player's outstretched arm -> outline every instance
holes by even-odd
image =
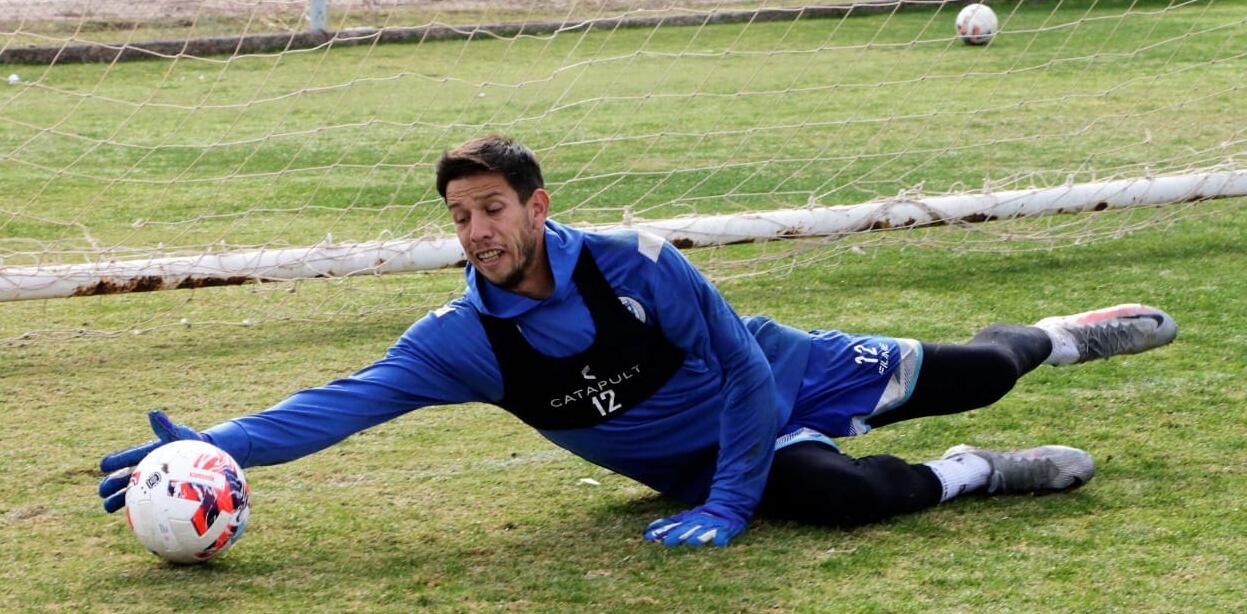
[[[198,438],[224,450],[244,468],[288,462],[322,450],[358,432],[422,407],[496,398],[489,386],[500,387],[500,377],[480,364],[464,364],[457,353],[439,352],[440,347],[469,347],[462,355],[481,356],[478,347],[488,343],[482,331],[473,336],[460,312],[439,310],[413,325],[387,353],[384,358],[350,376],[295,393],[265,411],[227,421],[201,432],[172,422],[162,411],[152,411],[148,418],[158,439],[105,456],[101,463],[102,470],[115,473],[104,479],[99,489],[106,511],[112,512],[124,506],[124,490],[129,482],[129,469],[162,444],[177,440]]]
[[[128,484],[132,468],[151,452],[162,445],[178,440],[193,440],[208,441],[207,437],[188,427],[174,423],[162,410],[153,410],[148,413],[149,421],[157,439],[107,455],[102,460],[100,466],[102,471],[110,474],[99,484],[99,496],[104,499],[103,505],[106,512],[111,513],[125,506],[125,489]]]

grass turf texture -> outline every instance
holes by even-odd
[[[268,406],[292,391],[348,373],[380,355],[411,321],[460,284],[455,273],[0,305],[0,337],[49,325],[109,328],[194,309],[196,326],[136,335],[0,346],[0,546],[10,561],[0,568],[0,609],[190,610],[247,607],[260,610],[439,609],[913,611],[1231,611],[1239,607],[1247,541],[1240,493],[1247,491],[1243,384],[1247,351],[1242,203],[1238,200],[1185,207],[1189,219],[1124,238],[1056,252],[981,254],[893,245],[838,256],[780,277],[748,277],[721,285],[740,313],[767,313],[791,324],[955,341],[994,321],[1024,321],[1132,299],[1164,306],[1180,321],[1179,340],[1161,351],[1066,369],[1040,369],[992,409],[890,427],[843,444],[852,455],[890,452],[918,462],[957,442],[1012,447],[1054,441],[1087,448],[1098,458],[1099,474],[1086,488],[1065,496],[960,500],[931,511],[848,533],[759,520],[731,549],[676,553],[640,541],[640,531],[651,519],[680,509],[634,484],[559,452],[498,409],[476,406],[425,409],[290,465],[249,470],[256,506],[246,537],[221,560],[196,568],[168,567],[141,549],[120,517],[103,515],[94,493],[101,454],[149,438],[142,412],[163,405],[178,419],[200,428]],[[136,186],[53,180],[38,201],[44,218],[81,219],[110,239],[136,244],[170,235],[168,227],[133,236],[117,229],[137,216],[181,219],[211,202],[223,210],[317,202],[406,203],[431,198],[427,168],[397,176],[328,174],[264,183],[267,193],[252,196],[240,182],[168,187],[156,213],[126,197],[156,198]],[[942,186],[1024,168],[1074,168],[1094,150],[1123,165],[1237,134],[1218,96],[1165,113],[1165,97],[1113,96],[1095,99],[1159,133],[1150,150],[1114,149],[1109,131],[1082,141],[1040,140],[1023,149],[984,148],[975,155],[932,157],[920,176]],[[271,61],[235,90],[239,101],[250,99],[267,80],[335,82],[405,53],[400,46]],[[224,132],[259,135],[288,120],[277,110],[248,111],[235,123],[200,112],[174,121],[146,108],[125,130],[125,139],[165,143],[175,129],[211,142]],[[158,94],[187,105],[205,93],[192,84],[181,94],[151,88],[151,78],[186,65],[56,66],[48,74],[68,89],[115,88],[139,100]],[[310,125],[338,123],[416,104],[439,123],[462,112],[450,101],[414,98],[417,88],[375,97],[352,87],[352,94],[304,109]],[[58,95],[0,90],[2,116],[106,134],[117,125],[105,109],[86,114]],[[102,175],[227,176],[239,163],[237,151],[191,165],[197,154],[167,153],[166,168],[105,148],[84,161]],[[1009,45],[986,49],[867,49],[844,61],[853,71],[900,74],[923,54],[1013,65]],[[328,228],[361,238],[395,220],[301,213],[255,231],[254,240],[319,238]],[[1032,90],[1150,68],[1109,61],[1042,71],[991,91]],[[514,132],[548,148],[569,132],[607,136],[627,119],[591,114],[580,124],[554,116]],[[898,37],[925,29],[931,13],[844,21],[836,37]],[[562,202],[581,202],[604,184],[582,188],[565,174],[592,156],[564,148],[547,161]],[[1219,45],[1242,40],[1241,26],[1219,38],[1194,38],[1154,64],[1170,68],[1216,56]],[[1035,130],[1074,111],[1064,102],[1042,112],[992,114],[965,120]],[[464,128],[395,144],[388,160],[423,160],[470,131]],[[6,211],[50,179],[33,167],[6,163]],[[631,120],[694,130],[718,124],[674,106],[641,109]],[[1243,11],[1220,3],[1155,27],[1182,32],[1232,20]],[[393,141],[343,134],[316,141],[314,155],[330,160]],[[663,155],[663,147],[609,147],[592,168],[633,168]],[[15,218],[1,236],[76,241],[68,226]],[[197,326],[200,321],[238,322],[238,304],[288,314],[294,321],[256,326]],[[1189,76],[1189,87],[1214,92],[1241,74],[1242,59]],[[711,159],[764,154],[766,144],[710,140],[703,153]],[[706,28],[697,35],[749,42],[788,25]],[[1042,41],[1035,44],[1074,57],[1112,46],[1113,39]],[[949,143],[965,123],[917,122],[910,138]],[[49,167],[62,168],[77,154],[48,135],[38,150]],[[1114,228],[1162,216],[1160,212],[1100,215],[1085,228]],[[459,61],[457,75],[483,72],[499,57],[475,49]],[[770,246],[739,246],[694,257],[750,259]],[[216,238],[250,225],[210,222],[189,232]],[[862,139],[892,137],[884,127],[866,134],[841,133],[849,152],[862,151]],[[1117,31],[1122,47],[1135,50],[1153,29]],[[875,104],[875,93],[831,96],[833,105]],[[872,188],[865,180],[831,195],[852,203]],[[4,151],[32,135],[4,123]],[[962,244],[957,229],[935,229],[921,238]],[[705,185],[725,194],[740,178],[715,175]],[[621,183],[619,203],[652,187]],[[1040,23],[1052,10],[1047,4],[1021,11]],[[948,87],[949,105],[981,106]],[[653,203],[687,188],[662,184]],[[812,96],[797,117],[819,116]],[[687,40],[660,43],[678,51]],[[227,70],[248,79],[244,65]]]
[[[264,609],[495,609],[737,610],[966,611],[1230,611],[1239,603],[1246,527],[1240,494],[1247,488],[1243,374],[1246,352],[1243,259],[1241,208],[1222,206],[1223,215],[1096,246],[1035,256],[953,255],[911,248],[882,248],[832,267],[802,269],[783,279],[728,282],[722,288],[741,312],[767,312],[802,327],[827,325],[952,342],[995,320],[1021,321],[1126,299],[1165,305],[1182,323],[1178,342],[1160,351],[1065,369],[1041,368],[992,409],[889,427],[843,444],[853,454],[888,452],[921,461],[960,441],[1007,447],[1057,442],[1089,448],[1099,461],[1098,475],[1085,489],[1059,496],[959,500],[932,511],[849,532],[762,521],[724,551],[670,552],[639,539],[646,522],[680,508],[627,481],[556,450],[500,410],[481,406],[427,409],[364,433],[322,454],[284,466],[252,469],[254,516],[244,540],[223,558],[201,568],[170,568],[141,549],[119,516],[104,516],[94,495],[100,454],[148,437],[142,410],[160,404],[191,425],[204,426],[269,405],[288,392],[345,374],[379,355],[411,318],[392,314],[329,327],[293,324],[168,333],[6,349],[0,536],[10,562],[0,572],[3,607],[118,610],[253,607]]]

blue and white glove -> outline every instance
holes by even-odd
[[[644,533],[644,539],[648,541],[659,542],[668,547],[687,546],[697,548],[709,544],[719,547],[727,546],[732,539],[744,532],[747,522],[716,506],[708,504],[667,517],[655,521],[648,526]]]
[[[128,485],[132,468],[151,452],[162,445],[175,441],[188,439],[206,441],[206,437],[191,428],[174,423],[161,410],[151,410],[148,415],[151,426],[158,438],[135,447],[109,454],[102,459],[100,467],[103,472],[110,473],[99,485],[99,494],[104,500],[103,504],[106,512],[111,513],[125,506],[125,489]]]

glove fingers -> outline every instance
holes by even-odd
[[[129,481],[132,471],[128,468],[115,471],[100,482],[99,489],[99,497],[106,498],[126,487]]]
[[[132,448],[117,452],[104,457],[101,462],[100,467],[101,471],[110,473],[122,469],[135,466],[152,451],[164,443],[162,440],[154,440]]]
[[[161,441],[166,443],[182,439],[178,431],[178,426],[172,422],[164,412],[160,410],[151,410],[148,415],[150,424],[153,431]]]
[[[113,513],[125,506],[126,498],[126,490],[121,491],[113,494],[105,499],[103,503],[104,508],[107,513]]]
[[[720,542],[720,535],[724,535],[724,532],[719,530],[719,528],[710,528],[709,530],[701,532],[692,539],[687,542],[690,546],[697,547],[701,547],[709,543],[712,543],[717,546],[725,546],[728,542],[724,539]]]
[[[649,525],[644,533],[644,539],[651,541],[657,541],[667,534],[672,528],[679,526],[679,522],[669,518],[664,518],[655,521]]]
[[[125,491],[130,475],[130,469],[157,448],[167,443],[184,439],[202,439],[193,430],[177,425],[161,410],[152,410],[148,415],[150,425],[158,439],[124,450],[106,456],[101,460],[100,467],[102,471],[112,473],[99,484],[99,495],[105,499],[103,503],[105,511],[111,513],[125,506]]]
[[[686,544],[688,539],[696,534],[701,528],[701,524],[683,524],[671,530],[662,541],[663,545],[670,547],[674,547]]]
[[[671,516],[658,519],[649,524],[644,532],[644,539],[651,541],[659,541],[669,531],[674,527],[679,525],[687,519],[690,513],[689,511],[683,511]]]
[[[680,545],[691,548],[701,548],[705,546],[707,542],[713,540],[719,529],[712,527],[699,526],[693,531],[689,532]]]
[[[677,547],[684,546],[698,548],[710,544],[720,547],[727,546],[734,537],[743,531],[744,526],[735,526],[730,521],[711,513],[698,510],[689,510],[672,516],[654,521],[645,529],[644,538],[648,541],[659,542],[668,547]]]

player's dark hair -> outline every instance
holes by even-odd
[[[442,155],[436,166],[436,183],[439,194],[445,201],[447,185],[453,180],[483,173],[497,172],[503,175],[510,187],[516,191],[521,203],[525,203],[535,190],[545,187],[540,166],[535,155],[530,149],[511,138],[499,135],[488,135],[470,140]]]

